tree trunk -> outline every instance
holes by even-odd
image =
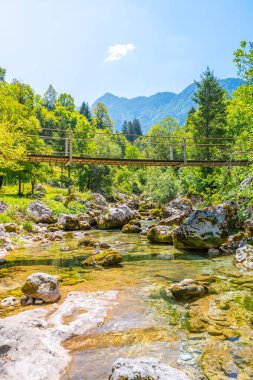
[[[4,180],[4,176],[0,175],[0,191],[3,185]]]
[[[22,182],[20,177],[18,180],[18,196],[22,196]]]
[[[34,195],[35,181],[32,180],[31,183],[31,189],[32,195]]]

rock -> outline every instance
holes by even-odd
[[[18,226],[14,223],[6,223],[4,226],[6,232],[10,233],[11,232],[17,233],[18,231]]]
[[[193,212],[189,218],[180,226],[175,229],[173,233],[173,242],[175,247],[179,249],[200,249],[217,248],[226,241],[228,234],[226,229],[222,225],[215,214],[209,211],[202,211],[198,210]]]
[[[91,230],[92,228],[89,222],[90,221],[85,221],[79,220],[80,230],[87,231],[87,230]]]
[[[252,219],[248,219],[243,222],[243,227],[245,231],[248,235],[248,236],[252,237],[253,235],[253,221]]]
[[[19,301],[16,298],[16,297],[11,296],[6,298],[2,300],[1,299],[0,305],[3,307],[12,306],[16,305]]]
[[[28,297],[30,297],[43,300],[45,302],[50,302],[48,303],[57,302],[61,296],[59,284],[57,278],[48,274],[39,272],[31,275],[27,279],[21,290]]]
[[[53,216],[53,212],[47,205],[42,202],[38,201],[39,202],[32,202],[28,205],[27,210],[27,212],[31,219],[33,220],[37,223],[46,223],[50,224],[55,222],[55,218]]]
[[[172,244],[173,242],[173,233],[174,229],[172,227],[168,226],[161,225],[157,225],[149,229],[147,236],[148,240],[152,243],[163,243]]]
[[[210,258],[219,256],[220,252],[219,249],[213,248],[209,248],[207,253]]]
[[[245,179],[240,183],[240,187],[243,188],[244,188],[250,185],[253,179],[253,177],[249,177]]]
[[[46,192],[46,189],[40,184],[39,184],[35,186],[34,189],[36,193],[39,193],[39,195],[44,196],[45,196]]]
[[[45,302],[41,299],[35,299],[34,302],[34,304],[39,305],[44,303]]]
[[[98,193],[92,193],[89,198],[89,200],[99,206],[106,206],[107,203],[105,197],[102,195]]]
[[[105,292],[102,291],[94,293],[74,292],[69,293],[63,303],[59,304],[56,309],[54,306],[48,307],[40,307],[30,308],[23,312],[1,319],[1,332],[0,355],[5,355],[0,357],[0,366],[1,380],[46,380],[50,379],[55,380],[61,378],[71,358],[68,352],[68,349],[64,348],[62,343],[74,337],[87,334],[92,331],[96,331],[97,327],[103,325],[112,307],[116,301],[117,292],[113,291]],[[65,320],[66,316],[70,319],[68,324]]]
[[[8,262],[6,259],[0,258],[0,267],[1,267],[7,264]]]
[[[129,222],[129,223],[123,226],[122,231],[124,233],[140,233],[142,231],[141,224],[139,221],[134,222],[136,223],[131,223],[132,221]]]
[[[253,246],[248,244],[246,244],[246,245],[236,250],[236,254],[235,258],[237,263],[237,266],[244,269],[253,270]]]
[[[189,215],[183,211],[175,210],[171,216],[165,219],[163,219],[157,224],[161,225],[165,225],[169,226],[180,225],[186,220]]]
[[[60,214],[58,219],[58,223],[63,225],[64,230],[66,231],[70,231],[79,230],[80,228],[80,223],[78,218],[77,215],[71,214]]]
[[[63,230],[63,225],[62,225],[58,223],[54,223],[56,224],[52,224],[47,226],[47,230],[51,232],[55,232],[58,231]]]
[[[184,299],[186,300],[195,297],[200,297],[207,293],[209,289],[205,286],[200,284],[196,281],[192,279],[185,279],[179,283],[173,284],[168,288],[167,287],[166,293],[170,295],[171,294],[174,298],[179,299]]]
[[[90,256],[85,260],[82,263],[89,266],[102,266],[106,267],[121,263],[123,259],[123,257],[121,253],[114,249],[108,249],[98,253]]]
[[[123,204],[116,207],[109,207],[105,212],[101,214],[96,218],[99,230],[100,229],[108,229],[122,227],[130,221],[133,217],[135,213],[135,212],[130,209],[127,205]]]
[[[6,211],[9,206],[8,204],[2,201],[0,201],[0,214],[1,214],[5,211]]]
[[[50,232],[45,234],[45,238],[50,241],[59,241],[63,239],[63,232],[61,231],[56,231],[54,232]]]
[[[92,239],[84,237],[85,238],[80,239],[78,243],[78,246],[90,247],[103,248],[108,248],[110,247],[109,244],[101,242],[96,241]]]
[[[26,304],[27,306],[31,306],[32,305],[34,300],[33,299],[32,297],[27,297]]]
[[[230,229],[235,228],[237,227],[239,222],[237,212],[238,214],[238,206],[235,202],[227,201],[226,201],[212,209],[212,211],[217,217],[220,223],[221,224],[222,224],[224,228],[228,228]]]
[[[190,378],[182,371],[164,364],[156,358],[148,357],[139,357],[141,358],[134,359],[126,358],[128,359],[121,358],[117,359],[113,364],[112,371],[109,377],[109,380],[173,380],[190,380]]]
[[[192,212],[193,211],[191,202],[189,199],[180,197],[173,200],[165,207],[164,213],[165,217],[169,217],[176,213],[179,210],[184,213],[186,217],[190,215]]]

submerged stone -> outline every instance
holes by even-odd
[[[102,266],[106,267],[121,263],[123,259],[123,258],[122,254],[115,249],[108,249],[98,253],[90,256],[85,260],[82,263],[88,266]]]
[[[171,294],[174,298],[179,299],[189,299],[195,297],[200,297],[204,295],[208,292],[208,288],[202,284],[198,284],[197,282],[192,279],[185,279],[179,283],[173,284],[168,288],[167,287],[166,293],[170,295]]]

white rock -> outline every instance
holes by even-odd
[[[9,296],[11,297],[8,297],[4,299],[0,302],[0,304],[2,307],[13,306],[19,302],[15,297]]]
[[[62,341],[76,335],[85,333],[91,329],[95,329],[99,324],[103,324],[109,310],[115,302],[118,292],[110,291],[108,292],[97,292],[93,293],[71,292],[65,301],[62,305],[52,305],[48,308],[43,307],[23,312],[17,315],[8,317],[0,320],[1,340],[7,345],[11,347],[0,367],[1,375],[1,380],[11,380],[15,379],[24,380],[46,380],[50,379],[54,380],[59,379],[71,358],[68,353],[61,344]],[[77,309],[85,312],[78,315],[69,324],[64,324],[63,319]]]
[[[128,359],[120,358],[114,363],[111,374],[108,380],[119,380],[123,379],[128,380],[133,380],[137,379],[142,380],[148,379],[157,380],[190,380],[190,378],[183,372],[177,369],[164,364],[155,358],[149,357],[142,357],[135,359]]]
[[[22,291],[26,296],[38,299],[42,299],[45,302],[57,302],[60,298],[61,295],[59,283],[56,277],[45,273],[38,272],[33,274],[28,277],[25,283],[22,288]]]

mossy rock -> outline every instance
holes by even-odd
[[[106,250],[100,252],[100,253],[89,256],[87,259],[82,262],[85,265],[94,267],[99,266],[107,267],[112,266],[118,264],[122,262],[123,258],[122,254],[118,251],[114,249],[108,249]]]
[[[172,227],[168,226],[167,226],[157,225],[159,226],[155,226],[150,229],[149,230],[147,236],[148,240],[152,243],[159,243],[172,244],[173,242],[173,238],[172,234],[174,230]]]
[[[85,238],[80,239],[78,243],[78,246],[93,247],[95,246],[96,241],[92,239],[87,238],[83,237]]]
[[[122,228],[122,232],[125,233],[140,233],[141,231],[141,227],[135,224],[129,224],[131,223],[127,224]]]

